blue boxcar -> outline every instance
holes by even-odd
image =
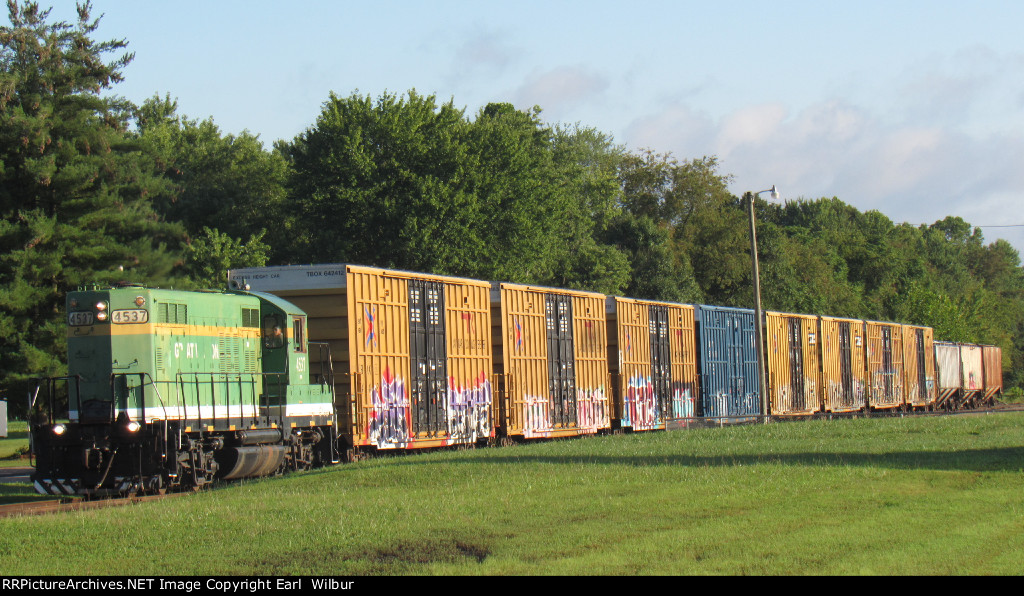
[[[700,305],[696,309],[696,321],[699,364],[702,381],[700,387],[702,415],[708,417],[745,417],[761,415],[761,401],[757,371],[758,363],[756,346],[753,310]]]

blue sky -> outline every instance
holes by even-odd
[[[470,117],[489,101],[508,101],[523,109],[539,104],[546,122],[579,123],[602,130],[630,149],[648,148],[684,159],[716,155],[736,194],[778,185],[785,199],[836,197],[863,210],[877,209],[897,222],[928,223],[952,214],[982,226],[1024,224],[1024,2],[1018,0],[845,2],[788,0],[656,1],[342,1],[94,0],[94,15],[104,14],[98,38],[125,38],[136,55],[116,92],[138,103],[158,93],[178,99],[180,112],[198,120],[210,117],[228,134],[248,129],[266,142],[292,138],[313,124],[327,95],[402,93],[412,88],[465,108]],[[1024,253],[1024,228],[985,227],[986,241],[1005,238]],[[54,2],[54,18],[73,20],[73,2]]]

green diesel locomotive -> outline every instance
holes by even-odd
[[[190,292],[123,285],[109,289],[92,288],[67,295],[68,377],[42,379],[31,399],[33,451],[37,459],[33,481],[38,492],[45,494],[125,494],[199,488],[216,478],[226,479],[266,475],[339,460],[329,353],[325,345],[308,343],[306,314],[285,300],[259,292],[231,291]]]

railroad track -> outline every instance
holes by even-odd
[[[0,518],[33,515],[39,515],[122,506],[157,500],[170,497],[179,496],[192,493],[170,493],[172,494],[89,500],[68,498],[51,500],[16,503],[0,505]]]
[[[1024,403],[1012,403],[1008,404],[997,404],[988,410],[995,412],[1012,411],[1024,411]]]

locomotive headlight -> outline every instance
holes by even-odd
[[[145,298],[142,296],[137,296],[134,301],[136,305],[136,306],[141,307],[140,308],[144,306],[146,302]]]
[[[68,428],[63,424],[57,424],[52,427],[52,431],[55,435],[60,436],[64,435]]]
[[[139,439],[139,432],[142,428],[142,424],[132,420],[127,413],[123,411],[119,413],[115,422],[116,431],[122,438],[134,441]]]
[[[96,304],[95,308],[99,311],[105,311],[107,308],[107,303],[103,301],[101,301]]]
[[[96,314],[96,319],[100,321],[105,321],[107,318],[107,314],[105,311],[101,311],[97,313]]]

